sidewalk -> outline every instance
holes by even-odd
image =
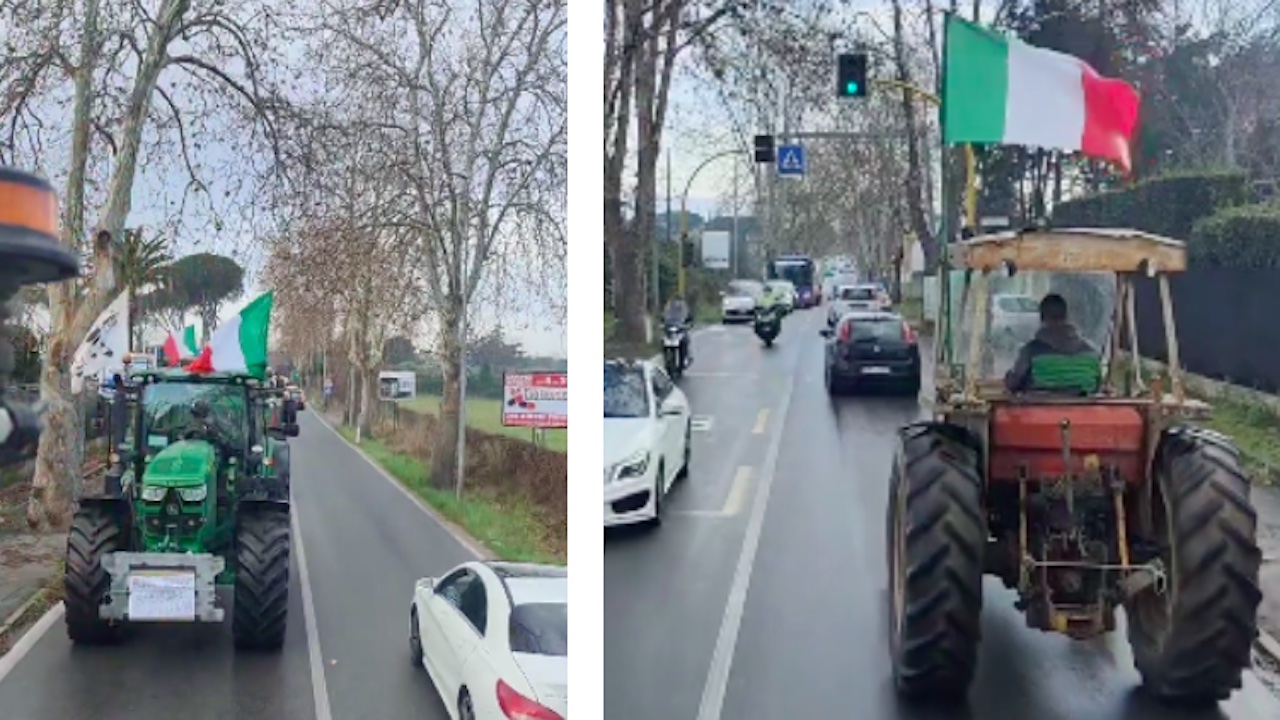
[[[0,490],[0,628],[40,589],[57,580],[65,547],[65,531],[36,535],[28,531],[25,522],[25,503],[29,486],[26,482]],[[27,617],[6,637],[0,636],[0,656],[4,653],[22,631],[35,618]]]

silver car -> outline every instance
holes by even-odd
[[[744,280],[736,280],[729,283],[728,288],[722,294],[722,321],[726,323],[751,321],[754,317],[759,298],[763,290],[763,285],[757,282]]]

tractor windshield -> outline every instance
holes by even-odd
[[[206,401],[211,411],[207,423],[216,433],[219,440],[232,448],[241,448],[248,436],[248,401],[246,389],[242,386],[210,383],[160,382],[146,385],[142,394],[142,406],[145,436],[143,441],[150,445],[173,442],[180,438],[182,433],[200,426],[192,414],[192,405],[198,400]]]
[[[953,307],[956,313],[955,360],[961,364],[967,360],[970,334],[977,328],[983,335],[983,355],[979,373],[979,380],[1000,380],[1013,365],[1021,348],[1036,337],[1041,328],[1038,305],[1045,296],[1052,293],[1062,296],[1067,306],[1067,318],[1081,340],[1087,341],[1101,358],[1110,341],[1116,297],[1116,277],[1109,272],[1069,273],[1050,271],[1025,271],[1008,278],[993,274],[988,276],[986,318],[975,318],[972,297],[967,308],[961,308],[962,281],[953,288]],[[1045,339],[1054,344],[1077,347],[1070,338],[1070,331],[1052,331]],[[976,282],[971,287],[971,293],[979,287]]]

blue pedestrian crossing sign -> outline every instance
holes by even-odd
[[[806,173],[806,160],[803,145],[783,145],[778,148],[777,161],[778,175],[786,177],[803,177]]]

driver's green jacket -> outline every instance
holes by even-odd
[[[781,307],[785,305],[786,301],[786,295],[783,291],[775,289],[766,289],[762,295],[758,306],[762,309],[774,307]]]

